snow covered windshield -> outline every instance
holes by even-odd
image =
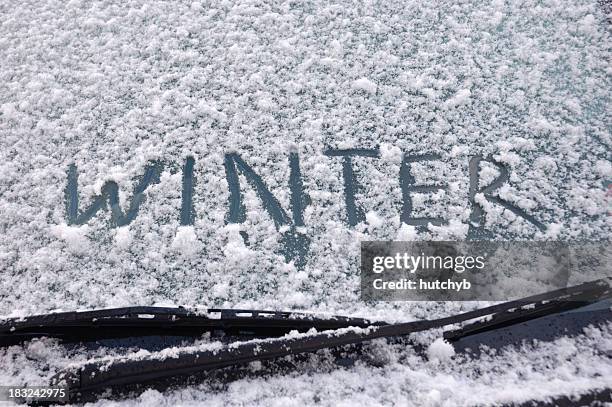
[[[612,174],[610,123],[610,9],[595,0],[495,1],[272,2],[50,1],[5,1],[0,4],[0,311],[5,318],[59,311],[142,305],[301,310],[397,321],[444,316],[485,305],[471,302],[364,302],[360,300],[360,242],[371,240],[609,240],[612,224],[609,217]],[[263,402],[393,404],[401,400],[423,405],[486,403],[555,395],[561,381],[567,393],[604,385],[611,369],[594,351],[612,346],[610,327],[590,330],[579,338],[538,345],[528,353],[515,351],[470,363],[417,360],[409,350],[380,345],[386,364],[241,380],[224,389],[202,387],[166,393],[151,391],[129,402],[145,405],[167,403],[258,404]],[[41,384],[46,374],[31,369],[31,356],[69,363],[54,343],[33,343],[32,348],[1,350],[0,384]],[[534,368],[514,375],[496,367],[510,364]],[[375,375],[376,383],[370,392],[356,392]],[[523,393],[501,391],[519,384]],[[535,365],[549,356],[546,367]]]

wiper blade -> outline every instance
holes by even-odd
[[[195,336],[208,332],[225,335],[263,337],[281,336],[294,330],[304,332],[313,328],[319,331],[338,329],[348,327],[363,327],[389,325],[383,321],[371,321],[366,319],[340,316],[322,317],[307,313],[232,309],[209,309],[202,313],[195,312],[182,307],[173,308],[163,307],[137,306],[76,312],[63,312],[0,320],[0,346],[9,346],[39,337],[55,337],[64,342],[74,342],[113,338],[162,335]],[[449,332],[445,335],[450,339],[476,332],[480,329],[491,329],[553,313],[582,306],[603,295],[598,295],[608,283],[607,279],[558,290],[489,307],[448,318],[444,324],[450,324],[487,315],[496,314],[491,320],[475,323],[456,331]],[[540,302],[537,307],[524,308]]]
[[[331,330],[350,326],[361,327],[384,324],[363,319],[338,316],[324,318],[305,313],[250,310],[222,309],[209,309],[202,314],[180,307],[174,308],[137,306],[129,307],[77,312],[65,312],[8,319],[0,322],[0,346],[10,346],[39,337],[53,337],[65,342],[83,342],[103,339],[169,335],[176,336],[198,336],[210,331],[214,335],[221,335],[250,337],[273,337],[285,335],[293,330],[304,332],[314,328],[318,330]]]
[[[109,387],[119,387],[145,383],[176,376],[188,375],[256,361],[261,361],[347,345],[359,344],[372,339],[406,336],[416,332],[460,323],[483,317],[490,316],[489,320],[468,325],[474,327],[494,329],[495,326],[508,326],[512,324],[572,309],[610,297],[612,292],[610,279],[604,279],[576,286],[438,319],[415,321],[411,322],[364,327],[358,323],[353,325],[356,329],[346,328],[346,324],[364,320],[344,319],[337,317],[345,326],[319,333],[257,341],[240,342],[212,350],[192,350],[184,352],[178,351],[175,355],[158,357],[154,354],[140,358],[123,357],[119,359],[95,361],[60,372],[53,378],[53,384],[67,384],[72,396],[100,391]],[[471,330],[467,329],[461,332],[465,335]]]

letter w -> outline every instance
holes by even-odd
[[[125,214],[122,211],[119,200],[118,186],[116,182],[112,181],[107,181],[103,186],[100,195],[95,196],[90,206],[79,213],[78,172],[77,166],[73,164],[69,166],[68,173],[68,180],[65,191],[65,198],[67,217],[67,221],[69,225],[81,225],[93,218],[100,209],[107,209],[107,202],[110,206],[111,212],[111,223],[113,227],[118,227],[126,225],[132,222],[136,216],[141,205],[145,198],[144,193],[148,186],[158,182],[163,166],[160,162],[150,162],[146,167],[143,175],[134,189],[129,206]]]

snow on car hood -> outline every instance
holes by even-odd
[[[3,2],[0,42],[0,299],[4,315],[142,304],[314,310],[398,321],[444,315],[479,304],[364,303],[359,301],[359,242],[365,240],[391,240],[488,238],[514,240],[573,240],[608,239],[611,227],[606,191],[611,180],[609,102],[609,27],[605,7],[595,1],[459,2],[283,2],[90,2],[74,1]],[[366,380],[368,376],[353,372],[350,381]],[[430,185],[429,191],[412,187]]]

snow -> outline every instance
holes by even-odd
[[[193,226],[182,226],[178,228],[178,229],[174,238],[172,242],[172,248],[180,255],[187,257],[192,257],[197,254],[200,249],[197,236],[195,230]]]
[[[0,303],[3,315],[25,315],[52,311],[153,304],[311,311],[397,321],[443,316],[485,305],[477,303],[362,303],[359,291],[359,249],[361,240],[466,239],[471,211],[469,161],[472,156],[493,157],[509,167],[510,182],[495,192],[548,226],[545,232],[478,193],[475,199],[485,210],[483,225],[498,240],[609,240],[611,227],[606,182],[612,180],[609,125],[610,71],[610,36],[606,13],[597,0],[495,2],[403,1],[331,3],[317,0],[310,2],[93,1],[7,1],[0,3],[0,266]],[[491,354],[480,375],[477,361],[464,363],[456,356],[434,368],[407,349],[384,348],[396,357],[381,367],[366,365],[334,369],[314,363],[309,371],[238,380],[222,389],[201,385],[161,394],[152,390],[121,405],[214,405],[312,403],[367,405],[393,404],[448,405],[498,402],[577,391],[602,383],[611,373],[594,351],[610,342],[609,329],[599,335],[556,344],[538,344],[531,353]],[[259,176],[291,218],[290,153],[298,153],[304,191],[310,198],[297,231],[311,240],[304,268],[282,255],[283,237],[293,229],[287,224],[277,227],[244,174],[238,174],[245,208],[241,224],[226,224],[230,197],[224,163],[224,154],[237,153]],[[87,209],[110,181],[117,183],[120,209],[126,214],[135,188],[151,160],[165,163],[159,181],[147,187],[133,222],[119,227],[112,225],[110,209],[102,209],[83,225],[68,225],[64,193],[69,165],[78,166],[79,210]],[[45,342],[0,351],[0,383],[39,383],[70,358],[85,359],[96,355],[68,355],[58,346]],[[416,227],[400,220],[402,197],[399,175],[403,155],[439,154],[439,160],[409,164],[417,185],[448,184],[443,193],[412,193],[415,217],[444,217],[447,225]],[[347,224],[342,158],[325,156],[327,149],[379,149],[379,157],[355,156],[351,160],[358,185],[355,198],[364,216],[354,228]],[[182,169],[188,156],[194,158],[193,224],[181,224]],[[494,164],[481,163],[480,189],[499,175]],[[571,362],[556,356],[558,346],[580,350]],[[33,354],[51,369],[44,372],[21,354]],[[517,365],[530,380],[517,379]],[[572,377],[561,375],[572,366]],[[424,342],[428,347],[439,335]]]
[[[451,108],[454,107],[460,106],[468,103],[471,95],[471,91],[468,89],[461,89],[452,97],[446,101],[445,101],[444,105]]]
[[[523,402],[533,397],[542,398],[558,395],[561,387],[568,393],[583,392],[594,387],[607,387],[612,368],[606,359],[602,359],[600,351],[612,348],[612,324],[600,329],[589,328],[575,339],[562,338],[552,342],[525,343],[519,349],[485,352],[477,359],[457,355],[434,362],[422,358],[404,344],[388,345],[383,341],[374,341],[364,347],[365,357],[351,366],[339,367],[332,363],[333,358],[326,352],[319,352],[298,363],[297,368],[289,374],[272,374],[264,367],[255,368],[255,373],[220,386],[213,380],[164,392],[149,390],[134,398],[121,401],[104,400],[88,405],[113,406],[179,405],[196,406],[204,403],[215,406],[262,405],[282,404],[288,398],[301,405],[319,404],[368,406],[374,404],[391,405],[399,403],[433,406],[445,406]],[[51,368],[43,377],[50,377],[60,367],[75,362],[70,359],[76,357],[78,362],[83,362],[82,352],[71,353],[50,341],[35,341],[25,348],[13,347],[0,351],[1,356],[7,361],[6,369],[14,375],[4,383],[27,383],[41,373],[40,366],[46,365]],[[441,339],[435,335],[420,339],[432,344],[440,343]],[[215,349],[216,343],[202,343],[201,348]],[[384,364],[377,363],[384,353]],[[167,352],[166,357],[171,357],[173,352]]]
[[[430,361],[446,361],[456,354],[455,353],[453,346],[442,338],[439,338],[432,342],[427,349],[427,355]]]
[[[415,226],[410,225],[402,224],[397,234],[394,239],[394,240],[401,241],[413,241],[417,240],[417,235],[418,237],[417,231]]]
[[[89,229],[88,225],[84,225],[79,227],[73,226],[69,226],[64,223],[52,226],[50,228],[51,234],[64,242],[66,247],[71,253],[78,254],[84,254],[88,251],[90,242],[87,236]]]
[[[116,229],[115,236],[115,243],[118,248],[122,250],[128,250],[131,244],[133,239],[128,226],[124,226]]]
[[[366,220],[369,225],[374,228],[377,228],[383,226],[384,222],[384,220],[380,217],[374,211],[370,211],[364,216],[366,216]]]
[[[375,94],[377,89],[377,85],[367,78],[359,78],[353,82],[353,87],[356,89],[362,90],[367,92],[371,94]]]

